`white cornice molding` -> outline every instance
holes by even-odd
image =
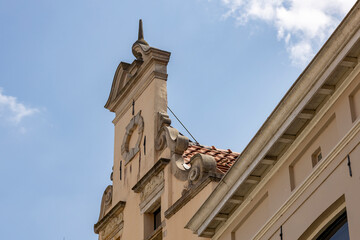
[[[304,141],[307,136],[312,132],[315,127],[334,104],[348,87],[352,82],[354,78],[360,74],[360,64],[350,74],[344,81],[335,93],[331,96],[326,104],[320,110],[309,124],[304,130],[298,137],[291,146],[286,152],[278,161],[278,162],[257,186],[249,195],[245,200],[241,206],[232,214],[228,221],[223,224],[217,231],[213,238],[218,240],[221,235],[237,217],[239,217],[251,201],[264,187],[269,181],[284,164],[286,161],[294,152]],[[333,150],[316,169],[308,178],[311,179],[314,174],[317,174],[319,168],[321,168],[334,153],[338,153],[342,148],[345,140],[347,144],[360,129],[360,119],[357,122],[341,141],[335,146]],[[300,186],[290,197],[289,202],[295,196],[298,198],[297,192],[302,191]],[[351,139],[347,140],[350,135]],[[341,148],[339,151],[339,146]]]

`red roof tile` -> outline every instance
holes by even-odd
[[[214,146],[210,147],[200,145],[190,144],[188,148],[184,152],[183,156],[185,163],[189,163],[192,156],[193,156],[198,153],[209,155],[215,158],[215,159],[217,163],[217,168],[220,172],[225,173],[226,173],[236,160],[240,153],[234,152],[233,152],[229,149],[226,150],[220,149],[215,148]]]

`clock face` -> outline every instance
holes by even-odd
[[[125,134],[123,139],[123,143],[121,147],[121,153],[124,159],[126,165],[140,150],[140,144],[142,139],[144,128],[144,121],[142,116],[141,115],[141,111],[139,111],[139,113],[134,116],[129,123],[126,128]]]

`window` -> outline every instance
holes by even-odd
[[[346,211],[342,214],[328,227],[322,233],[316,240],[349,240],[348,224]]]
[[[144,238],[150,240],[161,240],[162,238],[162,231],[161,212],[161,208],[160,204],[157,204],[148,211],[144,213]]]
[[[156,230],[161,224],[161,209],[160,207],[154,211],[153,214],[153,222],[154,230]]]
[[[312,155],[312,163],[313,167],[319,162],[322,160],[322,154],[320,146]]]

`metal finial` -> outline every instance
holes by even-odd
[[[149,45],[144,39],[143,28],[142,19],[140,19],[139,22],[139,27],[138,36],[138,40],[135,42],[140,43],[145,45]]]

